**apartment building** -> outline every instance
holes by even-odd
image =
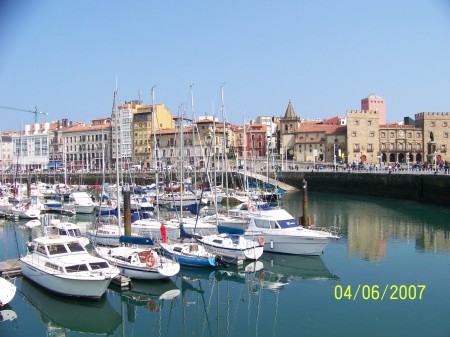
[[[112,165],[111,130],[111,119],[109,118],[102,118],[94,119],[90,125],[77,125],[68,127],[63,129],[63,141],[65,145],[66,161],[66,165],[67,169],[72,171],[81,170],[90,171],[101,170],[102,168],[109,169],[116,166]]]
[[[133,114],[133,118],[132,125],[134,153],[133,160],[134,164],[140,164],[142,168],[149,169],[154,161],[154,152],[153,154],[154,145],[153,132],[165,129],[174,129],[174,124],[173,117],[169,110],[162,104],[157,104],[153,105],[136,105]]]

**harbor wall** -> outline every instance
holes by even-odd
[[[450,176],[438,174],[403,174],[355,173],[351,172],[347,173],[339,172],[287,172],[282,174],[281,181],[301,189],[303,178],[307,181],[308,191],[315,191],[365,195],[392,198],[406,199],[450,206]]]

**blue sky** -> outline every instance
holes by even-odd
[[[283,116],[290,99],[298,116],[309,119],[344,116],[347,110],[360,109],[360,100],[374,92],[386,99],[387,121],[396,121],[423,111],[450,112],[450,0],[397,0],[363,1],[359,0],[201,1],[129,1],[95,0],[22,1],[4,0],[0,6],[0,105],[32,110],[37,106],[39,110],[48,112],[49,116],[39,116],[39,121],[44,122],[64,118],[84,122],[111,114],[113,94],[117,79],[120,101],[137,100],[139,91],[145,104],[151,104],[151,87],[155,85],[155,103],[164,103],[173,114],[178,114],[180,105],[185,103],[187,116],[191,116],[189,87],[194,82],[194,108],[197,116],[216,114],[220,116],[220,85],[224,82],[224,101],[227,121],[237,124],[260,115]],[[32,113],[0,109],[0,130],[19,130],[23,124],[34,123]]]

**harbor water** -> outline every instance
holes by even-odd
[[[0,309],[0,337],[49,336],[228,336],[385,336],[450,336],[450,209],[408,201],[336,194],[309,193],[309,213],[317,227],[338,227],[342,236],[339,240],[331,242],[320,257],[311,257],[279,255],[264,253],[261,260],[236,268],[200,270],[182,268],[180,274],[167,281],[149,282],[134,282],[131,290],[121,290],[112,284],[101,301],[75,300],[51,294],[20,276],[14,281],[18,291],[11,303]],[[14,222],[3,218],[0,222],[0,260],[16,258],[25,253],[25,243],[42,229],[23,230],[23,224],[27,221]],[[290,193],[283,196],[282,205],[297,218],[301,215],[302,193]],[[90,228],[92,216],[78,215],[74,220],[84,229]],[[12,311],[16,319],[8,320]]]

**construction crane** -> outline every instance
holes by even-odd
[[[37,121],[38,114],[47,115],[48,115],[48,113],[39,111],[37,110],[37,106],[35,106],[35,110],[30,110],[18,108],[6,106],[0,106],[1,109],[6,109],[19,111],[30,112],[34,114],[34,122],[36,125]]]

